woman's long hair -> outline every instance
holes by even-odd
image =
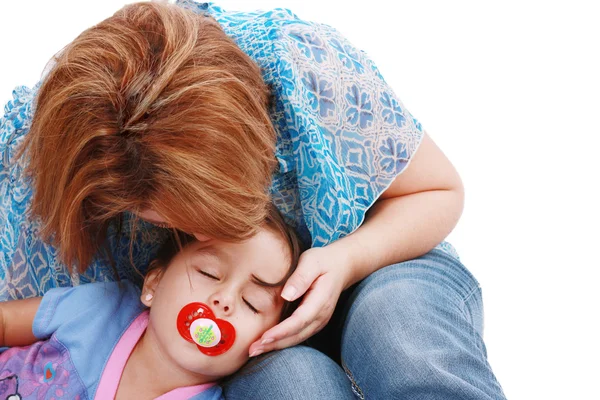
[[[124,212],[155,211],[176,229],[226,240],[238,240],[251,236],[267,215],[268,189],[274,165],[275,132],[268,114],[269,91],[262,79],[258,66],[229,39],[214,20],[174,5],[161,2],[145,2],[128,5],[109,18],[85,31],[58,54],[38,93],[32,124],[21,153],[29,159],[28,173],[32,176],[34,189],[32,212],[42,218],[44,237],[58,247],[62,259],[69,268],[76,264],[84,271],[104,241],[109,223]]]

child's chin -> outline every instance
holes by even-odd
[[[215,362],[214,357],[210,357],[198,352],[198,354],[189,354],[185,357],[180,358],[178,364],[184,369],[193,373],[208,376],[219,376],[220,374],[217,368],[215,368]]]
[[[198,363],[192,365],[182,366],[187,370],[195,374],[200,375],[206,378],[210,382],[217,381],[225,377],[233,374],[240,369],[240,367],[234,368],[230,365],[224,364],[218,365],[212,360],[208,360],[208,362]]]
[[[216,380],[231,374],[241,368],[246,362],[248,358],[237,357],[230,351],[217,356],[209,356],[204,354],[195,348],[194,350],[189,350],[179,355],[178,364],[184,369],[194,373],[212,377]]]

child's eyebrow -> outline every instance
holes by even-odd
[[[199,248],[194,251],[194,255],[204,256],[208,256],[212,257],[220,262],[227,262],[229,256],[219,248],[210,245],[208,246]]]
[[[280,281],[275,283],[269,283],[264,281],[252,273],[250,282],[256,285],[269,294],[271,302],[275,305],[276,304],[277,292],[275,289],[282,286],[285,282],[286,278]]]
[[[218,250],[214,247],[209,245],[209,246],[199,248],[194,250],[194,254],[207,254],[212,255],[216,257],[222,257],[222,252]]]
[[[256,276],[256,275],[252,274],[251,276],[252,280],[251,281],[259,286],[267,288],[275,288],[283,286],[286,280],[287,280],[287,276],[283,279],[278,282],[274,283],[269,283],[264,281]]]

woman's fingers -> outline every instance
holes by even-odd
[[[251,345],[249,352],[252,355],[257,355],[272,350],[285,348],[300,343],[313,335],[323,328],[330,319],[334,309],[338,296],[332,296],[331,287],[326,282],[321,282],[318,280],[307,294],[299,308],[288,318],[266,332],[263,335],[259,340]],[[333,301],[331,297],[336,297]]]
[[[249,350],[250,357],[253,357],[274,350],[286,348],[301,343],[323,328],[327,321],[321,321],[315,320],[298,331],[289,335],[284,336],[277,340],[272,337],[262,338],[251,346]]]
[[[326,324],[321,325],[317,320],[312,323],[303,330],[297,334],[271,343],[260,346],[258,346],[254,349],[250,351],[250,356],[252,357],[275,350],[278,350],[297,345],[303,342],[309,338],[314,334],[320,331]]]
[[[288,301],[293,301],[305,294],[306,292],[322,273],[322,267],[318,257],[312,257],[313,251],[319,249],[312,249],[307,251],[300,257],[297,268],[294,272],[288,279],[283,289],[281,296]]]
[[[273,350],[285,348],[302,342],[322,329],[331,318],[336,304],[344,285],[344,268],[332,268],[329,263],[336,260],[326,247],[309,249],[301,256],[297,269],[289,278],[282,292],[282,298],[292,302],[304,294],[304,297],[298,309],[288,318],[264,333],[261,338],[250,346],[249,355],[254,356]]]

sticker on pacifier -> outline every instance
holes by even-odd
[[[193,321],[190,327],[190,335],[196,344],[202,347],[208,348],[216,346],[220,342],[221,338],[221,334],[220,330],[215,321],[208,319],[204,318],[200,318]]]

